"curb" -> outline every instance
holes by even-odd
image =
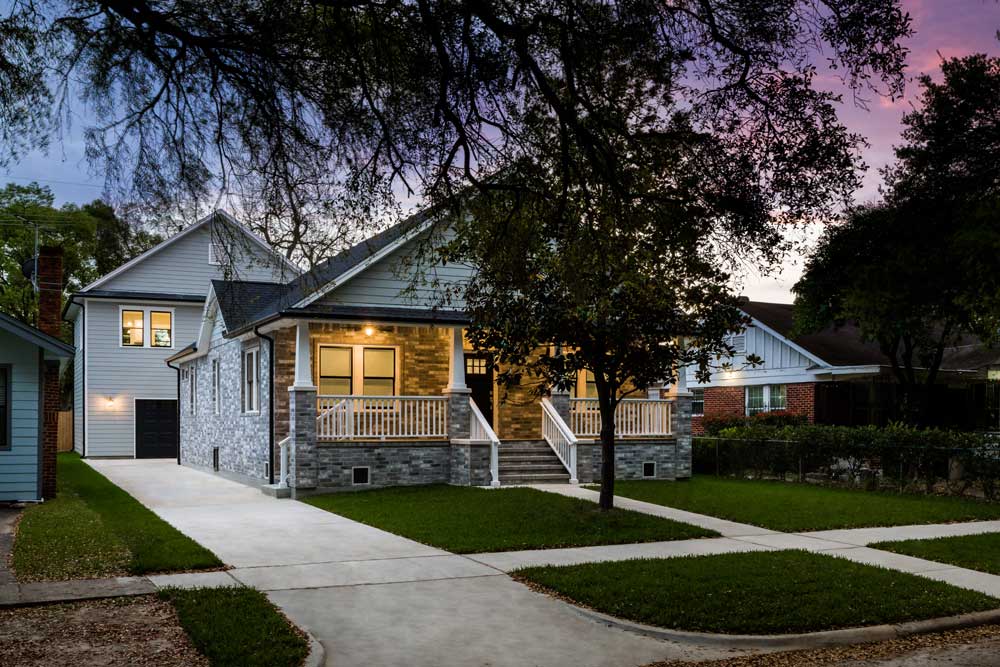
[[[301,667],[322,667],[325,663],[325,649],[320,641],[316,638],[308,631],[300,627],[299,629],[304,632],[308,640],[309,646],[309,653]]]
[[[878,642],[914,635],[963,629],[996,623],[1000,623],[1000,609],[918,621],[795,634],[765,635],[730,635],[665,629],[627,621],[567,603],[577,614],[594,621],[632,633],[672,642],[744,649],[810,649],[834,646]]]

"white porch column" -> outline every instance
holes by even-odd
[[[312,379],[311,358],[311,347],[308,322],[300,321],[296,325],[295,366],[293,389],[316,389]]]
[[[453,327],[449,356],[449,382],[447,386],[447,391],[452,392],[466,390],[465,373],[464,344],[463,327]]]

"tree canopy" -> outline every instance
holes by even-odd
[[[1000,59],[978,55],[943,60],[941,83],[922,75],[920,105],[904,117],[903,143],[895,149],[897,160],[886,172],[886,201],[855,210],[844,224],[829,228],[795,287],[797,327],[805,332],[849,320],[858,324],[865,339],[877,342],[889,361],[906,397],[908,418],[920,422],[924,417],[926,391],[918,393],[919,386],[935,383],[944,352],[972,335],[991,345],[1000,340],[1000,278],[996,271],[996,258],[1000,252],[1000,195],[996,156],[1000,143]]]

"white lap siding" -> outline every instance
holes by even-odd
[[[85,369],[84,346],[84,313],[82,308],[74,321],[74,338],[75,352],[73,360],[73,385],[74,389],[73,414],[74,421],[73,436],[73,449],[79,454],[83,455],[84,429],[84,375]]]
[[[269,348],[266,340],[255,338],[246,342],[215,337],[207,355],[181,365],[184,371],[195,369],[194,377],[197,383],[195,412],[191,411],[190,373],[185,373],[181,391],[181,463],[207,469],[213,465],[213,448],[219,447],[219,468],[221,473],[238,476],[259,483],[268,483],[269,423],[268,416],[269,394],[268,368]],[[258,381],[259,385],[259,410],[255,413],[243,413],[241,404],[242,360],[243,349],[259,345]],[[214,413],[212,389],[212,360],[219,361],[219,414]]]
[[[135,399],[176,399],[176,373],[165,364],[165,359],[197,337],[203,310],[202,304],[172,304],[168,306],[152,303],[120,303],[116,301],[88,300],[86,310],[87,351],[86,356],[87,390],[87,432],[86,453],[88,457],[133,457],[135,445]],[[173,312],[173,348],[121,347],[121,323],[120,306],[151,309],[170,308]]]

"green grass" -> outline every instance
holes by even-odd
[[[595,503],[526,488],[495,489],[449,486],[422,486],[389,488],[353,493],[330,494],[310,497],[306,502],[328,511],[455,553],[471,553],[673,540],[714,536],[718,534],[697,527],[634,512],[619,510],[603,513]]]
[[[19,524],[12,557],[13,568],[21,580],[55,580],[217,568],[223,565],[216,556],[159,518],[150,510],[81,461],[75,454],[59,454],[57,466],[58,493],[55,499],[26,509]]]
[[[734,634],[773,634],[805,632],[917,620],[999,608],[1000,600],[917,576],[868,566],[824,555],[798,551],[778,551],[662,559],[619,561],[559,567],[536,567],[515,571],[514,576],[604,613],[642,623],[673,629]]]
[[[698,476],[686,482],[638,481],[620,481],[615,484],[616,495],[786,532],[865,527],[957,522],[1000,518],[1000,505],[970,499],[850,490],[774,481],[754,481]]]
[[[177,611],[181,624],[197,649],[208,658],[212,667],[295,667],[301,664],[309,653],[308,643],[303,636],[261,592],[249,588],[230,587],[226,588],[181,589],[169,588],[161,590],[157,595],[171,602]]]
[[[869,546],[874,548],[912,556],[936,562],[954,565],[991,574],[1000,575],[1000,534],[996,533],[974,535],[877,543]]]

